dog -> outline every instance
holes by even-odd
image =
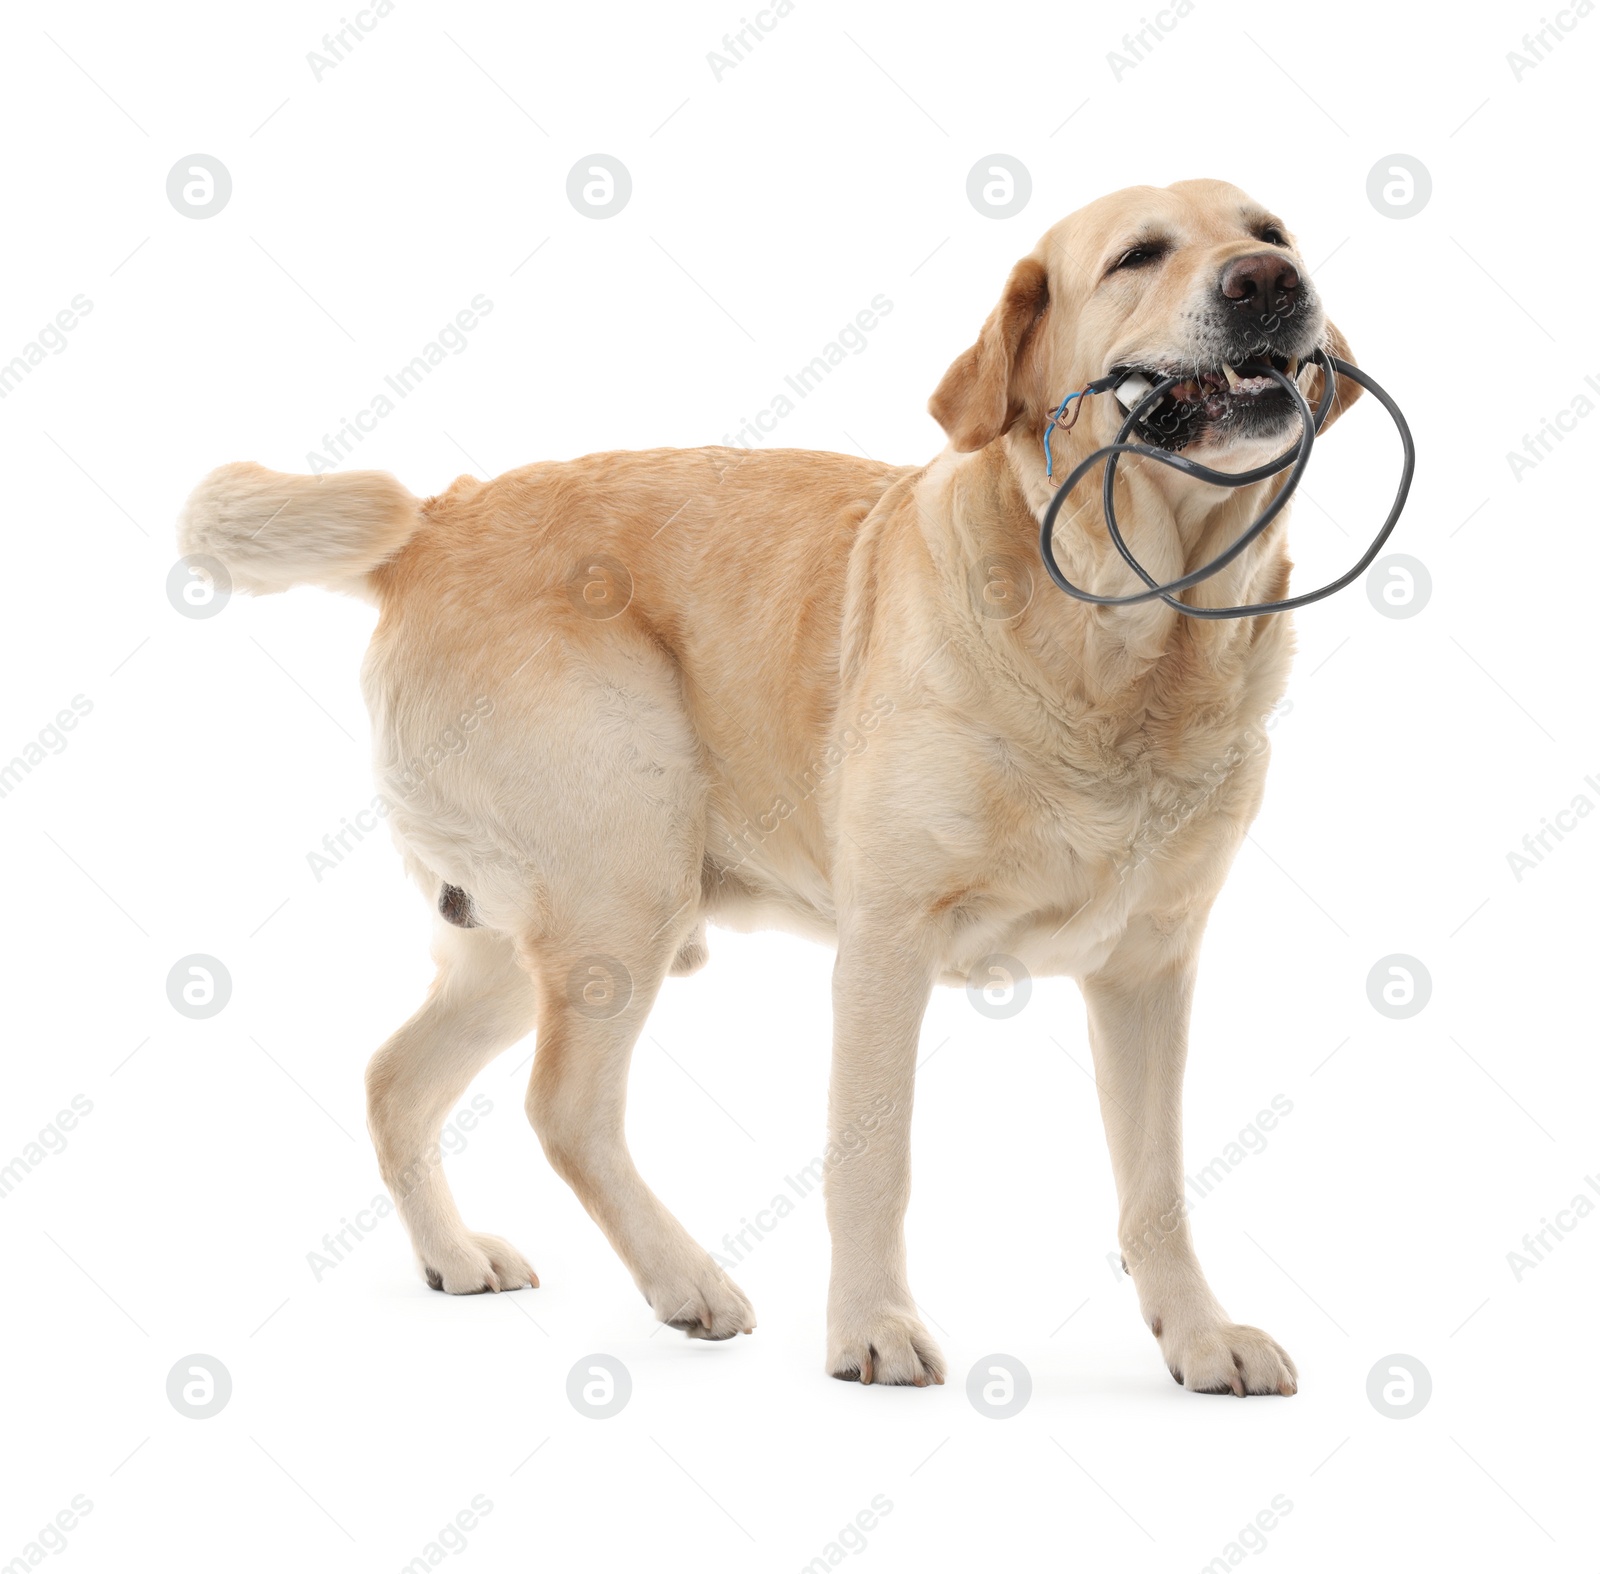
[[[1058,222],[1014,268],[975,342],[951,363],[928,404],[949,443],[920,468],[797,450],[652,450],[533,464],[486,483],[465,475],[425,502],[379,471],[299,477],[231,463],[199,483],[179,521],[181,550],[254,594],[314,583],[368,598],[380,611],[361,680],[374,725],[376,772],[407,869],[436,908],[436,978],[423,1005],[374,1055],[365,1082],[375,1151],[429,1286],[457,1295],[538,1285],[533,1268],[512,1245],[464,1226],[438,1162],[441,1121],[488,1060],[537,1028],[526,1110],[548,1158],[608,1237],[661,1322],[713,1341],[755,1328],[751,1303],[640,1178],[623,1137],[630,1053],[662,981],[706,962],[706,924],[786,927],[836,944],[826,1203],[833,1247],[825,1369],[863,1383],[926,1386],[944,1381],[946,1361],[915,1311],[903,1239],[918,1028],[935,982],[981,988],[1022,968],[1079,981],[1119,1200],[1118,1237],[1144,1320],[1177,1382],[1202,1393],[1294,1394],[1298,1371],[1275,1339],[1227,1317],[1198,1264],[1182,1202],[1181,1087],[1199,943],[1209,910],[1261,800],[1267,756],[1264,722],[1282,697],[1292,654],[1287,617],[1194,620],[1161,603],[1090,607],[1053,590],[1036,559],[1040,520],[1061,477],[1125,419],[1115,398],[1084,396],[1070,430],[1057,405],[1111,371],[1182,379],[1145,420],[1140,440],[1240,470],[1284,450],[1300,429],[1288,391],[1247,366],[1268,358],[1317,402],[1327,370],[1305,361],[1318,348],[1351,361],[1282,222],[1231,184],[1190,181],[1111,194]],[[1116,508],[1130,547],[1163,583],[1216,556],[1275,495],[1281,476],[1228,492],[1135,458],[1116,474]],[[1056,561],[1075,583],[1103,595],[1143,589],[1106,539],[1095,480],[1068,505],[1054,534]],[[1283,597],[1290,568],[1281,519],[1226,568],[1185,594],[1198,607]],[[1330,422],[1360,393],[1338,378]]]

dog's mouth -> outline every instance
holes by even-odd
[[[1139,425],[1148,441],[1174,452],[1206,438],[1265,437],[1276,435],[1292,424],[1296,409],[1289,393],[1268,373],[1268,366],[1298,382],[1305,375],[1309,362],[1275,353],[1241,360],[1237,365],[1222,363],[1213,368],[1131,363],[1113,368],[1121,378],[1114,390],[1126,410],[1134,410],[1158,384],[1172,377],[1180,379],[1140,416]]]

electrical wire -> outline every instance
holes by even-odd
[[[1181,378],[1165,377],[1130,409],[1113,443],[1094,450],[1075,467],[1051,500],[1041,525],[1040,551],[1046,571],[1059,588],[1079,601],[1098,606],[1129,606],[1159,599],[1187,617],[1225,619],[1288,611],[1330,596],[1364,573],[1388,539],[1406,503],[1416,465],[1412,433],[1396,402],[1376,381],[1351,364],[1319,349],[1306,359],[1323,371],[1324,388],[1314,415],[1296,382],[1266,361],[1264,370],[1291,396],[1302,426],[1296,446],[1264,464],[1244,472],[1221,472],[1180,454],[1128,440],[1147,409],[1152,411]],[[1190,606],[1175,595],[1221,571],[1245,551],[1268,527],[1290,501],[1304,473],[1329,410],[1336,376],[1346,376],[1377,397],[1395,424],[1404,451],[1401,476],[1390,512],[1361,559],[1343,575],[1315,590],[1276,601],[1217,608]],[[1208,484],[1234,489],[1254,484],[1290,469],[1282,489],[1240,537],[1205,565],[1162,585],[1132,555],[1116,519],[1114,504],[1115,469],[1124,453],[1153,460]],[[1058,567],[1052,551],[1055,521],[1070,492],[1096,465],[1105,462],[1102,502],[1108,533],[1120,556],[1148,587],[1123,596],[1099,596],[1074,585]],[[1131,368],[1092,384],[1065,400],[1050,423],[1052,427],[1070,400],[1113,388],[1135,370]]]

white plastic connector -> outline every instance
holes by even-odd
[[[1118,384],[1115,390],[1116,396],[1125,409],[1133,409],[1151,390],[1154,385],[1140,373],[1134,373]]]

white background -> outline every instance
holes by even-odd
[[[1279,1493],[1294,1506],[1247,1561],[1292,1567],[1592,1568],[1593,1321],[1600,1220],[1586,1219],[1518,1283],[1506,1255],[1600,1173],[1591,966],[1600,821],[1586,819],[1519,882],[1505,856],[1600,775],[1593,697],[1594,419],[1518,481],[1505,455],[1600,374],[1592,190],[1597,18],[1518,81],[1507,59],[1537,7],[1198,7],[1119,81],[1108,61],[1139,8],[867,6],[803,0],[720,82],[709,63],[738,7],[433,7],[405,0],[320,82],[305,58],[341,20],[337,5],[8,8],[0,358],[10,358],[80,292],[93,309],[0,406],[6,553],[0,758],[22,751],[80,693],[93,710],[1,803],[9,964],[0,1163],[20,1154],[77,1094],[94,1110],[3,1199],[2,1562],[80,1493],[94,1504],[51,1560],[86,1568],[399,1569],[479,1493],[494,1505],[449,1564],[800,1570],[880,1493],[893,1503],[857,1557],[876,1567],[1202,1568]],[[539,1268],[539,1291],[461,1300],[427,1292],[393,1216],[318,1282],[306,1255],[382,1189],[364,1129],[361,1068],[426,989],[429,914],[381,832],[316,881],[306,856],[371,798],[358,679],[371,609],[309,589],[189,621],[165,597],[177,507],[206,469],[245,456],[292,471],[477,293],[494,309],[354,456],[429,495],[455,477],[604,448],[721,442],[880,292],[894,309],[773,440],[920,463],[942,445],[925,400],[1043,228],[1108,189],[1200,175],[1226,177],[1284,213],[1335,319],[1416,427],[1418,482],[1393,546],[1428,566],[1433,598],[1411,619],[1382,617],[1359,586],[1307,612],[1264,809],[1214,915],[1197,1002],[1186,1121],[1191,1173],[1283,1094],[1294,1111],[1194,1212],[1202,1260],[1231,1315],[1267,1327],[1299,1361],[1300,1395],[1242,1403],[1180,1392],[1109,1263],[1115,1210],[1075,987],[1051,980],[1004,1023],[941,990],[925,1027],[909,1235],[914,1288],[952,1366],[939,1391],[846,1388],[822,1373],[827,1248],[821,1197],[808,1198],[736,1271],[761,1320],[756,1336],[713,1348],[658,1329],[618,1260],[543,1159],[521,1111],[527,1042],[488,1068],[472,1090],[493,1105],[449,1173],[468,1224],[512,1238]],[[714,1247],[822,1148],[830,955],[798,939],[713,933],[711,966],[666,988],[634,1060],[630,1137],[641,1170],[701,1241]],[[1353,559],[1389,500],[1397,447],[1370,400],[1319,450],[1292,528],[1300,585]],[[234,989],[221,1015],[191,1022],[167,1003],[167,971],[190,952],[223,959]],[[1433,993],[1420,1015],[1391,1021],[1368,1003],[1368,970],[1394,952],[1423,961]],[[567,1372],[593,1351],[627,1364],[633,1399],[605,1422],[568,1404]],[[597,151],[629,167],[632,201],[602,223],[568,203],[567,171]],[[978,1414],[965,1376],[994,1351],[1027,1365],[1033,1399],[1010,1421]],[[198,151],[231,171],[228,207],[198,222],[168,203],[167,171]],[[167,1371],[192,1352],[228,1367],[232,1401],[202,1422],[168,1404]],[[1026,210],[996,221],[968,203],[967,171],[1000,151],[1032,172]],[[1368,1403],[1370,1368],[1398,1352],[1432,1373],[1432,1402],[1401,1422]],[[1428,207],[1396,221],[1368,201],[1368,170],[1398,152],[1432,172]]]

